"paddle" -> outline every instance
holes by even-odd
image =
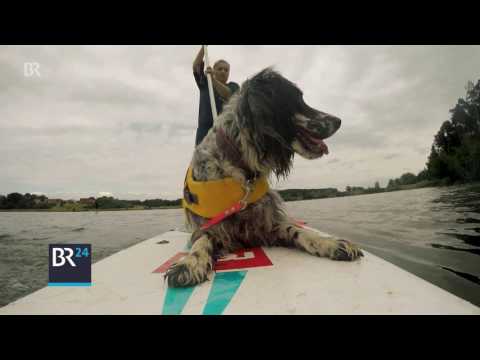
[[[207,75],[208,87],[211,106],[213,119],[213,123],[215,124],[217,120],[218,115],[217,113],[214,95],[213,89],[213,85],[211,75],[209,72]],[[203,45],[204,52],[205,62],[207,69],[210,65],[209,64],[207,45]]]

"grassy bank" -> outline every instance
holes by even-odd
[[[57,206],[50,209],[1,209],[0,212],[92,212],[115,211],[133,211],[146,210],[169,209],[180,209],[182,206],[173,206],[153,207],[149,208],[138,206],[131,208],[124,208],[102,209],[98,209],[98,210],[90,208],[86,208],[81,206],[75,207],[63,207]]]
[[[446,180],[425,180],[417,183],[405,185],[400,185],[384,188],[373,188],[363,189],[355,188],[351,191],[346,191],[342,192],[335,189],[297,189],[277,190],[285,202],[318,199],[340,197],[364,195],[397,191],[411,190],[430,187],[465,186],[470,186],[480,191],[480,182],[470,183],[450,183]],[[0,209],[0,212],[68,212],[123,211],[158,210],[159,209],[180,209],[183,207],[178,205],[160,206],[150,206],[136,205],[132,207],[124,208],[106,208],[96,209],[88,205],[77,203],[66,203],[62,206],[58,205],[49,209]]]
[[[426,180],[413,184],[399,185],[388,188],[374,188],[362,189],[354,188],[353,190],[341,192],[336,189],[325,189],[293,190],[280,190],[279,192],[285,202],[317,199],[341,197],[364,195],[397,191],[411,190],[430,187],[443,187],[453,185],[467,185],[465,184],[450,184],[444,180]],[[295,195],[291,193],[295,191]]]

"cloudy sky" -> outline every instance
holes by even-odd
[[[193,151],[198,112],[199,94],[192,75],[191,64],[200,46],[0,46],[0,194],[33,192],[68,199],[109,194],[122,199],[181,198],[184,175]],[[342,118],[342,127],[327,143],[331,154],[311,162],[295,155],[294,168],[288,180],[272,181],[275,189],[335,187],[343,191],[347,185],[373,186],[376,180],[384,187],[390,178],[395,178],[408,171],[416,173],[423,169],[435,134],[458,98],[464,96],[467,81],[480,79],[480,46],[211,46],[209,50],[211,61],[225,57],[231,64],[230,80],[240,83],[263,68],[272,65],[301,88],[309,105]],[[25,63],[38,63],[38,69],[26,67]]]

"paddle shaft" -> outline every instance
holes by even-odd
[[[213,86],[211,75],[209,72],[207,75],[207,77],[209,94],[212,113],[213,119],[213,123],[215,124],[217,120],[218,115],[217,113],[214,95]],[[209,66],[209,61],[208,54],[207,45],[203,45],[204,52],[205,62],[207,69]]]

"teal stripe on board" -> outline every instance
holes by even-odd
[[[216,273],[213,282],[206,305],[203,311],[203,315],[221,315],[230,302],[236,292],[244,279],[246,275],[247,271],[237,271],[233,272]]]
[[[172,288],[168,287],[163,306],[162,315],[180,315],[193,292],[195,286],[190,287],[180,288]]]
[[[168,287],[167,292],[165,296],[164,304],[162,312],[162,315],[179,315],[183,310],[185,306],[193,292],[195,286],[190,287],[180,288],[172,288]],[[189,240],[182,250],[187,252],[191,249],[191,244]]]

